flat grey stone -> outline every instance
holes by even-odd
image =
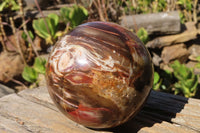
[[[18,93],[14,93],[0,98],[0,133],[61,133],[130,133],[134,132],[143,133],[156,133],[160,132],[165,133],[200,133],[200,112],[199,114],[200,106],[200,99],[186,98],[165,93],[158,92],[152,91],[143,109],[133,119],[121,126],[113,129],[97,130],[93,130],[77,124],[66,117],[56,108],[48,94],[47,88],[44,86],[38,88],[25,90]]]
[[[15,92],[14,89],[12,89],[4,85],[0,84],[0,97],[3,97],[4,96]]]

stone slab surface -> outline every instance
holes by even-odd
[[[55,106],[50,98],[48,93],[46,87],[41,87],[39,88],[25,90],[17,94],[14,93],[0,98],[0,133],[37,133],[135,133],[133,132],[145,133],[196,133],[200,132],[200,100],[190,98],[190,99],[165,93],[152,91],[144,107],[138,114],[138,115],[128,122],[118,127],[110,129],[102,130],[93,130],[77,124],[65,117]]]
[[[4,85],[0,84],[0,97],[4,97],[3,96],[16,92],[14,90]]]

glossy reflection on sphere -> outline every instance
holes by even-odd
[[[72,31],[63,37],[56,43],[54,48],[50,54],[47,67],[46,78],[50,95],[57,106],[67,117],[76,122],[85,126],[93,128],[108,128],[117,126],[127,121],[136,114],[144,103],[149,93],[152,86],[153,76],[153,69],[150,55],[145,47],[137,37],[131,32],[114,23],[102,22],[88,22],[77,27]]]

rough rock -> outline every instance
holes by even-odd
[[[200,68],[197,68],[196,66],[198,62],[192,61],[190,61],[185,65],[190,68],[194,68],[194,73],[196,74],[200,74]]]
[[[173,69],[168,65],[170,64],[166,64],[162,63],[160,65],[160,69],[170,71],[168,72],[173,72]]]
[[[161,57],[164,63],[165,64],[167,64],[171,62],[169,61],[178,60],[182,63],[186,61],[188,59],[189,53],[187,50],[185,45],[183,44],[179,44],[175,45],[169,46],[163,48],[163,50],[161,54]]]
[[[4,96],[15,92],[14,89],[12,89],[2,84],[0,84],[0,97],[3,97]]]
[[[39,51],[43,50],[42,49],[42,45],[44,45],[44,40],[38,36],[36,36],[33,42],[34,45],[36,50]]]
[[[8,50],[14,52],[18,52],[19,51],[17,47],[18,43],[17,43],[19,40],[19,45],[21,46],[19,46],[23,52],[24,51],[26,50],[25,40],[22,38],[23,31],[21,30],[15,33],[17,34],[14,35],[10,35],[6,37],[8,38],[7,41],[4,37],[5,44]]]
[[[196,25],[195,27],[196,23],[194,22],[188,22],[184,24],[186,25],[185,26],[188,31],[192,31],[196,30]]]
[[[151,48],[162,48],[162,47],[171,45],[176,44],[183,43],[197,38],[200,32],[200,29],[195,29],[197,30],[187,30],[182,33],[174,35],[171,35],[158,37],[150,41],[146,44],[146,47]]]
[[[167,93],[151,91],[148,99],[142,110],[133,119],[121,126],[111,129],[95,130],[81,126],[70,120],[63,115],[56,107],[51,100],[47,91],[47,87],[40,87],[40,88],[24,90],[17,94],[11,94],[0,98],[0,132],[2,133],[6,132],[7,133],[66,133],[136,133],[134,132],[143,133],[199,133],[200,131],[200,101],[197,99],[189,98],[185,98],[180,96],[168,94]]]
[[[166,12],[147,14],[143,14],[135,15],[123,16],[120,23],[121,25],[128,28],[129,29],[133,29],[136,31],[140,28],[142,27],[146,29],[149,35],[150,34],[175,34],[180,32],[181,30],[179,13],[177,11],[174,11],[170,12]]]
[[[200,57],[200,45],[196,44],[193,44],[193,45],[189,47],[189,52],[190,54],[189,59],[192,60],[196,61],[196,59],[199,55]]]
[[[162,60],[162,58],[157,54],[153,52],[152,55],[153,53],[152,61],[155,66],[159,66]]]
[[[38,81],[39,81],[38,85],[41,86],[46,86],[46,84],[45,75],[43,74],[39,74],[38,77]]]
[[[1,61],[0,70],[0,81],[4,82],[8,82],[10,80],[14,77],[21,74],[23,70],[24,66],[24,64],[22,60],[20,55],[16,53],[12,52],[13,53],[9,52],[4,52],[0,53],[0,63]]]

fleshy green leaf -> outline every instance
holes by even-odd
[[[13,11],[21,9],[20,8],[20,7],[16,2],[15,0],[3,0],[3,2],[1,2],[2,0],[0,2],[0,12],[4,10],[6,8],[8,8],[12,10]]]
[[[27,34],[26,36],[25,32],[23,32],[22,35],[21,35],[24,40],[28,39],[27,38]]]
[[[196,58],[199,63],[200,61],[200,56],[199,56]]]
[[[69,15],[72,9],[71,7],[68,8],[64,7],[60,9],[61,15],[62,20],[66,23],[70,21]]]
[[[35,31],[38,35],[44,39],[48,38],[50,35],[47,31],[46,27],[44,23],[44,20],[40,19],[38,20],[33,20],[33,27]]]
[[[31,30],[28,30],[28,33],[31,39],[33,40],[34,38],[34,36]],[[26,42],[28,40],[27,37],[26,33],[24,32],[22,33],[22,37]]]
[[[63,35],[65,33],[61,31],[57,31],[59,32],[56,32],[55,37],[56,38]]]
[[[57,26],[59,22],[59,18],[58,15],[52,13],[48,15],[48,19],[49,18],[53,20],[53,23],[51,23],[55,26]]]
[[[159,83],[158,82],[160,78],[159,74],[156,72],[154,72],[154,83],[153,84]]]
[[[87,20],[88,14],[88,12],[84,7],[75,5],[72,7],[65,7],[60,9],[61,15],[61,17],[65,23],[70,22],[70,23],[73,28],[77,26],[82,23],[86,18]]]
[[[38,73],[32,68],[28,66],[25,66],[23,72],[22,73],[22,77],[27,81],[31,83],[32,83],[36,82],[38,75]]]
[[[48,26],[51,33],[51,36],[54,37],[56,32],[57,32],[58,25],[59,21],[59,19],[58,15],[51,13],[53,14],[49,14],[48,17],[47,22],[48,20]]]
[[[189,71],[189,67],[188,69],[185,65],[180,64],[180,62],[176,60],[176,62],[175,60],[173,64],[171,64],[172,69],[173,67],[175,77],[180,80],[187,79],[187,78],[189,75],[188,76],[190,69]]]
[[[35,58],[35,61],[33,67],[35,70],[36,71],[39,73],[45,74],[46,66],[45,68],[46,62],[46,60],[41,58]]]
[[[9,2],[11,5],[11,9],[12,11],[17,10],[21,9],[20,8],[20,6],[14,1],[16,0],[10,0]]]
[[[4,2],[0,4],[0,12],[3,11],[4,8],[6,8],[6,4],[7,4],[5,0]]]
[[[200,68],[200,63],[199,63],[195,65],[196,68]]]
[[[73,25],[73,27],[77,26],[82,23],[86,18],[87,20],[88,13],[86,9],[84,7],[80,6],[74,6],[74,10],[72,11],[70,15],[71,15],[71,21]]]
[[[148,33],[144,28],[140,28],[137,32],[137,35],[144,44],[146,44],[148,40]]]
[[[179,81],[174,84],[175,90],[175,95],[177,92],[181,92],[183,93],[185,97],[191,97],[195,95],[197,89],[198,81],[198,75],[196,75],[194,74],[194,70],[191,68],[186,67],[184,64],[180,64],[180,62],[176,61],[171,65],[172,69],[173,67],[174,73],[173,73],[175,77]]]
[[[33,27],[35,31],[38,35],[44,39],[45,39],[47,44],[53,44],[54,40],[55,39],[57,38],[56,33],[58,29],[59,18],[58,15],[54,14],[49,14],[47,18],[43,19],[45,18],[43,18],[36,20],[33,21]],[[45,23],[46,20],[46,25]]]

